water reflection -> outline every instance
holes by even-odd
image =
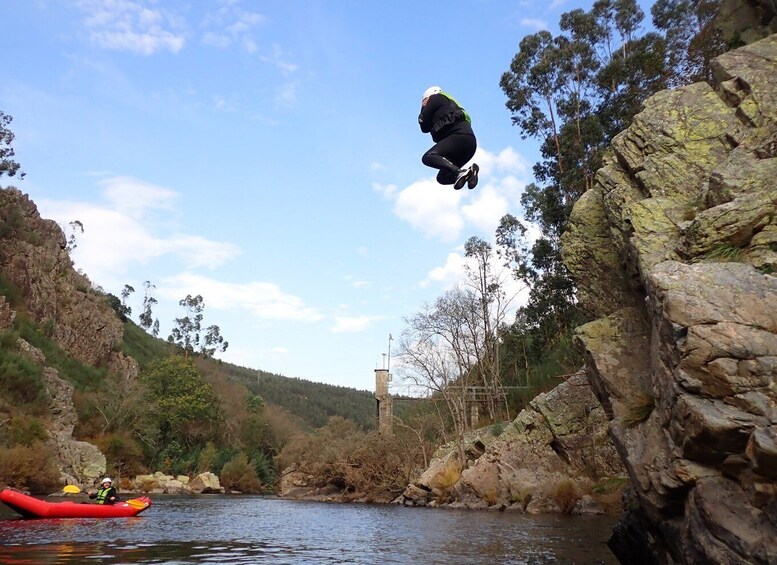
[[[237,563],[390,563],[467,564],[618,563],[605,546],[614,518],[533,517],[512,514],[439,509],[413,509],[382,505],[347,505],[291,501],[268,497],[191,496],[193,497],[155,497],[153,506],[140,517],[113,519],[20,520],[9,509],[0,510],[0,563]]]

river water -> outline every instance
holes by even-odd
[[[151,507],[136,518],[93,519],[25,520],[0,503],[0,564],[113,563],[322,564],[528,564],[565,563],[575,564],[618,563],[606,546],[615,519],[602,517],[532,516],[496,512],[402,507],[394,505],[341,504],[297,501],[257,496],[156,496]]]

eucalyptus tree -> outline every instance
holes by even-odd
[[[175,318],[175,324],[168,338],[168,342],[176,345],[182,349],[185,357],[194,353],[200,342],[200,334],[202,325],[204,305],[203,297],[199,295],[192,297],[189,293],[185,298],[179,301],[179,305],[185,309],[185,315],[180,318]]]
[[[627,127],[645,98],[669,85],[666,39],[658,33],[640,34],[644,14],[635,0],[597,0],[589,11],[577,9],[561,15],[560,34],[555,37],[546,30],[523,38],[508,71],[502,75],[500,84],[507,98],[506,106],[512,113],[513,124],[521,127],[521,137],[536,137],[540,142],[541,160],[533,167],[535,182],[527,186],[521,198],[525,220],[540,228],[540,236],[532,242],[526,241],[526,226],[514,216],[504,216],[496,232],[502,258],[519,280],[531,285],[529,301],[521,312],[523,327],[535,333],[541,342],[551,345],[582,318],[575,299],[575,286],[561,259],[560,242],[574,204],[579,197],[593,186],[595,172],[601,165],[603,152],[615,134]]]
[[[711,63],[714,58],[734,45],[727,45],[715,22],[721,7],[721,0],[656,0],[651,9],[654,26],[664,34],[667,43],[666,64],[669,71],[669,82],[673,86],[712,79]]]
[[[125,284],[124,288],[122,289],[121,294],[120,315],[125,319],[131,315],[131,307],[127,304],[127,300],[131,294],[135,292],[135,288],[128,284]]]
[[[216,351],[224,352],[229,345],[220,334],[220,328],[216,325],[212,325],[206,328],[204,336],[202,326],[204,306],[204,298],[200,295],[194,296],[188,295],[178,303],[185,309],[185,316],[175,319],[175,324],[167,341],[180,347],[183,351],[185,358],[196,353],[206,357],[212,357]]]
[[[84,233],[84,227],[82,222],[78,220],[75,220],[70,222],[69,221],[70,233],[67,239],[66,250],[70,253],[77,247],[76,234],[77,232]]]
[[[0,110],[0,176],[6,175],[11,178],[18,173],[20,178],[24,178],[25,173],[20,171],[20,164],[14,160],[15,153],[12,144],[16,136],[9,127],[13,118]]]
[[[147,331],[151,331],[152,335],[156,337],[158,335],[159,327],[158,319],[153,318],[152,308],[159,302],[151,295],[153,289],[157,287],[147,280],[143,283],[144,287],[143,311],[139,315],[139,325]]]

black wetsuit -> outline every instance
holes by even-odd
[[[422,157],[423,164],[432,168],[439,169],[437,180],[440,184],[450,185],[455,183],[459,170],[474,156],[477,146],[476,138],[467,115],[463,109],[451,98],[444,93],[432,94],[428,99],[426,106],[422,107],[418,120],[422,133],[430,133],[435,144]]]

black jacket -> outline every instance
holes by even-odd
[[[475,135],[466,113],[454,100],[442,93],[432,95],[428,98],[426,106],[422,108],[418,118],[422,133],[431,133],[432,138],[435,143],[452,134]]]

